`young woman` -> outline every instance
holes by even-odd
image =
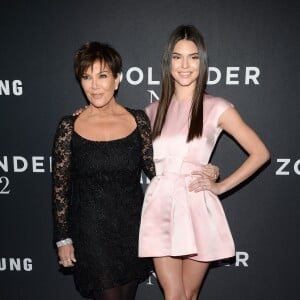
[[[234,244],[226,218],[218,196],[236,186],[249,177],[269,159],[269,152],[258,136],[242,119],[231,103],[222,98],[212,96],[205,93],[208,69],[207,54],[203,38],[195,27],[182,25],[175,29],[171,35],[163,56],[162,69],[162,89],[160,101],[150,104],[145,110],[151,121],[156,175],[152,180],[146,192],[142,214],[139,241],[139,257],[154,257],[155,270],[167,300],[196,300],[210,261],[227,258],[235,255]],[[229,133],[249,155],[239,168],[226,178],[218,182],[201,176],[193,170],[202,168],[207,165],[217,140],[222,130]]]

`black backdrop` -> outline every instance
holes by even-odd
[[[161,54],[167,38],[172,29],[182,23],[196,25],[204,35],[208,48],[211,68],[208,89],[210,93],[224,97],[232,101],[244,118],[259,134],[272,153],[271,163],[249,182],[222,199],[236,243],[237,261],[229,266],[214,266],[208,274],[202,291],[203,299],[251,300],[256,299],[297,299],[299,279],[297,261],[300,248],[299,235],[300,206],[298,188],[300,171],[299,140],[299,128],[300,112],[298,95],[299,85],[299,34],[300,22],[298,1],[231,0],[225,1],[203,0],[119,1],[45,1],[41,0],[15,1],[1,1],[0,8],[0,224],[0,298],[5,300],[18,299],[58,299],[84,299],[74,288],[72,276],[59,271],[56,255],[52,245],[51,191],[51,148],[55,129],[59,118],[86,104],[73,75],[72,60],[74,51],[86,41],[95,40],[111,43],[121,54],[124,60],[123,78],[118,97],[120,104],[141,109],[159,95],[160,64]],[[212,161],[220,167],[222,177],[232,171],[246,156],[227,135],[222,135]],[[139,287],[137,299],[163,299],[154,274]]]

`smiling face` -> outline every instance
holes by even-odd
[[[172,53],[171,60],[171,74],[175,81],[175,87],[188,87],[195,88],[197,79],[198,79],[200,70],[200,63],[198,51],[197,47],[193,41],[182,39],[176,43]]]
[[[109,67],[105,64],[101,64],[100,60],[97,60],[88,68],[83,72],[81,79],[81,85],[87,98],[92,106],[99,108],[105,107],[112,103],[112,101],[115,101],[114,94],[117,89],[119,84],[120,78],[119,73],[115,79],[112,72]]]

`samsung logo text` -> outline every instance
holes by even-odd
[[[33,267],[32,259],[30,258],[0,258],[0,271],[24,271],[28,272],[32,271]]]
[[[11,96],[9,95],[21,96],[23,93],[23,85],[21,80],[0,80],[0,96]]]

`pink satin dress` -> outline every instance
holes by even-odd
[[[197,192],[188,192],[188,185],[193,180],[192,171],[199,170],[208,163],[218,138],[222,130],[218,125],[218,119],[223,112],[233,105],[224,99],[206,95],[204,99],[204,123],[202,136],[188,143],[186,141],[189,124],[188,117],[192,101],[179,101],[173,98],[170,104],[164,127],[160,136],[154,140],[154,158],[157,176],[152,179],[146,191],[142,213],[139,240],[139,257],[185,256],[198,261],[212,261],[235,256],[235,249],[233,240],[222,205],[218,197],[209,191]],[[159,102],[155,102],[146,107],[146,112],[150,119],[152,127]]]

